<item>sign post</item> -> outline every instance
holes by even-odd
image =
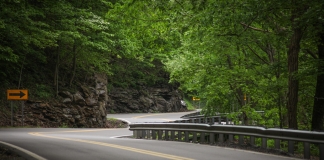
[[[26,90],[14,89],[8,89],[7,92],[7,100],[11,100],[11,126],[13,126],[13,109],[12,100],[18,100],[23,102],[21,102],[22,112],[22,126],[24,126],[24,113],[23,115],[24,109],[24,102],[22,101],[28,100],[28,90],[24,89]]]
[[[198,104],[199,102],[199,108],[200,110],[200,98],[196,97],[192,97],[193,102],[194,101],[199,101]]]
[[[13,105],[11,100],[11,126],[13,126]]]

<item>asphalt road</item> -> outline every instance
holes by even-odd
[[[164,160],[168,159],[177,160],[259,160],[286,160],[290,158],[247,151],[219,147],[206,145],[202,145],[190,143],[166,141],[149,140],[122,138],[115,137],[133,134],[127,128],[119,129],[90,129],[48,128],[2,128],[0,131],[0,141],[14,145],[24,149],[39,156],[38,159],[61,160],[147,160]],[[174,120],[187,113],[147,114],[110,114],[106,117],[112,117],[121,119],[130,122],[161,122]]]

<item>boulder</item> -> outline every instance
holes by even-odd
[[[74,99],[73,97],[74,100],[74,103],[82,105],[85,105],[85,100],[82,96],[80,92],[78,92],[73,95]]]
[[[64,98],[70,98],[72,100],[73,99],[73,95],[68,91],[61,91],[57,94],[60,94],[58,95]]]
[[[94,98],[89,97],[85,99],[85,102],[87,106],[93,106],[98,105],[98,100]]]
[[[62,103],[72,103],[72,102],[71,98],[67,98],[63,99]]]

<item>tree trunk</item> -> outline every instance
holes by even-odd
[[[300,49],[300,43],[302,36],[302,30],[300,25],[298,22],[297,18],[299,18],[303,12],[302,13],[302,8],[303,6],[296,0],[292,0],[292,7],[291,16],[293,32],[290,42],[288,50],[288,71],[289,75],[288,82],[288,98],[287,105],[288,115],[287,113],[288,119],[288,127],[292,129],[298,129],[297,116],[298,93],[299,85],[299,80],[295,78],[297,77],[294,75],[298,73],[298,56]]]
[[[288,70],[289,74],[288,85],[288,100],[287,104],[288,116],[288,127],[292,129],[298,129],[297,120],[297,110],[298,96],[299,80],[295,78],[294,74],[297,74],[298,70],[298,54],[300,50],[300,41],[302,36],[302,32],[300,28],[296,28],[291,38],[290,44],[288,52]]]
[[[73,49],[73,63],[72,76],[70,80],[70,83],[69,84],[71,88],[75,75],[76,69],[76,53],[77,55],[76,50],[76,45],[74,42]]]
[[[22,62],[20,71],[19,78],[18,89],[20,89],[21,81],[22,77],[22,73],[24,64],[26,58],[26,54],[25,53],[24,58]]]
[[[54,78],[54,84],[56,87],[56,97],[58,97],[58,78],[59,74],[58,76],[59,72],[59,60],[60,60],[59,56],[60,58],[59,47],[57,47],[57,60],[55,68],[55,72],[54,75],[55,73]]]
[[[322,131],[324,130],[323,126],[324,118],[324,73],[323,75],[324,69],[324,33],[322,33],[320,37],[320,42],[318,46],[318,56],[319,60],[318,65],[318,71],[316,89],[314,100],[313,112],[312,121],[312,130],[317,131]]]

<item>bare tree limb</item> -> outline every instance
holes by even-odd
[[[272,33],[272,32],[265,30],[253,27],[242,22],[240,24],[247,28],[249,28],[256,31],[264,32],[268,33]]]
[[[271,64],[265,60],[258,55],[248,44],[247,47],[251,50],[254,55],[255,55],[261,60],[265,63],[269,65]]]
[[[304,49],[303,51],[310,55],[315,59],[318,59],[318,56],[313,52],[309,49]]]

